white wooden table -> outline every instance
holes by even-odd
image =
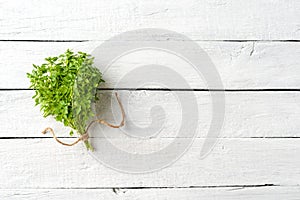
[[[34,1],[0,0],[0,7],[0,144],[1,169],[0,174],[0,199],[168,199],[300,199],[300,42],[300,0],[254,0],[250,1],[234,0],[185,0],[180,1],[164,0],[141,1],[133,0],[78,0]],[[62,53],[68,48],[89,52],[107,39],[117,34],[140,28],[164,28],[184,34],[199,44],[208,54],[218,70],[226,91],[226,107],[224,126],[217,144],[209,155],[203,160],[199,159],[199,150],[205,137],[199,133],[192,146],[178,161],[166,168],[152,173],[132,174],[118,172],[99,163],[88,154],[82,145],[71,147],[64,147],[54,142],[50,135],[41,135],[41,130],[48,126],[52,126],[65,141],[72,141],[64,127],[50,118],[44,119],[31,98],[33,91],[28,89],[29,83],[25,73],[31,71],[33,63],[40,64],[45,57]],[[147,113],[152,102],[148,99],[158,99],[161,105],[173,105],[168,98],[170,91],[130,91],[122,90],[121,96],[132,95],[138,111]],[[203,113],[200,118],[200,129],[206,127],[209,93],[201,90],[205,87],[197,85],[192,73],[185,73],[185,78],[200,91],[180,91],[183,93],[194,92]],[[159,142],[163,143],[172,139],[173,135],[166,132]],[[147,114],[140,116],[138,123],[147,123],[149,119]],[[174,126],[171,119],[168,126]]]

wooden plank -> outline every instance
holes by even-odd
[[[300,189],[299,187],[280,187],[261,187],[247,188],[239,187],[217,188],[203,188],[191,189],[187,188],[179,189],[128,189],[114,189],[116,190],[108,189],[44,189],[10,190],[0,190],[0,198],[4,200],[8,199],[25,200],[32,200],[37,199],[41,200],[58,199],[71,199],[75,200],[88,199],[116,199],[133,200],[138,199],[161,200],[159,199],[168,200],[178,200],[182,199],[193,200],[199,198],[206,200],[207,199],[211,199],[238,200],[242,198],[251,200],[264,199],[299,199],[300,197],[299,193]]]
[[[299,120],[300,106],[300,93],[296,92],[231,92],[226,93],[225,116],[224,124],[221,132],[220,137],[230,138],[269,137],[300,137],[299,132],[300,127],[299,123],[294,123]],[[124,131],[135,135],[139,135],[139,128],[132,129],[130,125],[134,124],[138,127],[146,127],[145,131],[156,130],[160,130],[159,137],[175,137],[179,129],[177,125],[181,123],[181,108],[178,100],[174,97],[177,95],[186,95],[185,101],[192,103],[193,97],[193,93],[198,105],[199,114],[198,115],[199,125],[197,133],[197,137],[206,137],[212,115],[210,96],[208,92],[194,92],[146,91],[119,91],[120,96],[125,104],[127,115],[126,122],[127,126],[119,130],[102,127],[107,137],[113,136],[120,134]],[[50,135],[42,135],[41,132],[45,127],[52,126],[59,136],[63,136],[68,137],[68,129],[50,117],[44,119],[38,107],[34,107],[34,101],[31,97],[35,93],[32,91],[0,91],[0,118],[1,124],[0,137],[50,137]],[[110,91],[99,91],[101,101],[97,105],[97,109],[103,118],[113,122],[119,119],[119,116],[112,116],[112,110],[119,111],[118,105],[114,100],[112,103],[113,107],[110,107],[113,98]],[[161,106],[165,113],[157,113],[151,119],[150,110],[155,106]],[[152,120],[158,121],[154,119],[165,119],[163,124],[157,123],[150,127]],[[97,133],[93,137],[100,137]]]
[[[71,147],[62,146],[51,139],[1,139],[0,142],[1,169],[0,174],[1,179],[0,184],[0,189],[31,189],[88,188],[149,187],[179,187],[202,186],[259,185],[299,185],[300,176],[299,165],[300,159],[299,154],[300,150],[299,139],[250,139],[220,139],[211,153],[203,159],[199,159],[200,150],[204,139],[196,139],[190,149],[178,160],[170,166],[152,173],[132,174],[118,172],[99,163],[90,156],[82,145]],[[118,143],[118,148],[130,150],[133,153],[138,154],[141,152],[133,150],[133,145],[137,145],[130,140],[120,140],[116,139]],[[152,141],[151,150],[158,150],[162,144],[170,143],[173,139],[165,138],[153,143]],[[158,159],[163,159],[171,155],[173,152],[158,155]],[[124,165],[128,165],[129,161],[120,161]],[[179,143],[183,141],[187,139],[180,139]],[[73,139],[66,139],[70,141]],[[141,147],[145,149],[148,147]]]
[[[283,88],[287,89],[292,88],[300,89],[300,78],[298,75],[300,72],[300,60],[298,59],[300,52],[300,43],[295,42],[293,43],[271,42],[273,43],[255,42],[198,42],[199,46],[207,53],[215,65],[222,80],[225,89],[240,89]],[[32,71],[32,63],[41,64],[44,58],[50,56],[55,56],[63,52],[68,48],[83,51],[90,52],[103,42],[98,42],[68,43],[54,43],[5,42],[0,42],[0,50],[2,57],[0,61],[0,71],[5,72],[0,74],[0,88],[25,88],[29,87],[29,82],[25,73]],[[141,51],[123,57],[110,66],[108,70],[104,72],[104,77],[107,83],[102,87],[115,87],[119,80],[133,69],[148,64],[157,64],[164,65],[177,72],[189,85],[188,87],[177,82],[172,81],[166,85],[170,88],[190,88],[203,89],[207,88],[206,81],[188,64],[176,57],[155,51]],[[151,85],[143,85],[147,72],[116,86],[125,88],[132,87],[154,87]],[[209,89],[221,89],[212,87]]]
[[[201,0],[177,1],[167,0],[162,3],[160,0],[156,0],[140,3],[133,0],[118,1],[100,0],[102,1],[88,0],[42,1],[38,2],[31,0],[19,7],[19,2],[15,0],[9,1],[1,0],[0,25],[0,39],[5,40],[22,40],[26,39],[31,40],[101,40],[106,39],[119,33],[130,30],[142,28],[163,28],[173,30],[184,34],[195,40],[291,40],[300,39],[299,22],[300,16],[299,11],[300,5],[298,1],[271,1],[265,2],[258,0],[249,1],[223,0],[215,0],[209,1]],[[168,35],[167,38],[172,38],[172,35]]]

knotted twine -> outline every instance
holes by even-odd
[[[123,126],[124,126],[125,116],[124,108],[123,107],[121,101],[120,101],[117,93],[115,93],[116,98],[120,107],[122,115],[122,120],[120,124],[119,125],[115,125],[111,124],[106,121],[102,119],[97,119],[90,122],[85,131],[75,142],[71,143],[67,143],[63,142],[57,138],[52,128],[48,127],[41,133],[46,134],[47,132],[51,132],[53,136],[54,139],[59,143],[66,146],[72,146],[76,144],[81,141],[87,141],[89,138],[88,130],[93,124],[97,122],[101,124],[105,125],[112,128],[119,128]]]

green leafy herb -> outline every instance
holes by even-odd
[[[104,82],[101,72],[93,66],[93,57],[92,57],[86,53],[81,52],[75,53],[68,49],[65,53],[55,57],[46,58],[46,63],[39,66],[34,64],[32,73],[27,73],[27,75],[30,80],[31,84],[30,88],[35,89],[35,93],[34,97],[36,105],[39,105],[44,117],[51,115],[58,121],[73,129],[70,133],[72,136],[74,129],[78,134],[83,135],[89,120],[95,115],[92,111],[92,104],[95,100],[96,89],[100,82]],[[92,147],[88,141],[84,141],[88,149],[92,149]]]

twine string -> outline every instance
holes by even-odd
[[[97,119],[90,122],[85,131],[77,140],[72,143],[67,143],[63,142],[57,138],[55,134],[53,129],[49,127],[48,127],[41,133],[46,134],[47,132],[51,132],[53,136],[54,139],[59,143],[66,146],[72,146],[76,144],[81,141],[87,141],[89,138],[88,130],[93,124],[97,122],[101,124],[105,125],[112,128],[119,128],[123,126],[124,126],[125,122],[125,112],[121,102],[118,96],[118,94],[119,93],[115,92],[115,95],[122,113],[122,120],[119,125],[114,125],[102,119]]]

